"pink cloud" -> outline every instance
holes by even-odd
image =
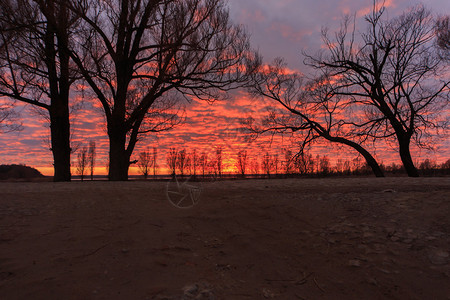
[[[299,42],[300,41],[306,36],[310,36],[313,32],[312,30],[304,29],[296,29],[289,25],[281,22],[273,22],[269,30],[280,34],[285,38],[295,42]]]

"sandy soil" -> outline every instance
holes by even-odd
[[[0,183],[0,299],[450,299],[450,178],[367,178],[341,179],[301,179],[228,181],[203,184],[198,204],[190,209],[179,209],[170,204],[166,196],[166,182]]]

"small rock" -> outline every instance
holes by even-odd
[[[266,288],[265,287],[262,291],[264,298],[270,299],[268,298],[274,298],[275,296],[275,294],[268,289]]]
[[[428,257],[432,264],[437,265],[443,265],[447,263],[449,259],[449,254],[448,252],[438,248],[431,248],[428,253]]]
[[[397,192],[393,189],[386,189],[381,192],[385,193],[393,193]]]
[[[192,284],[194,285],[188,285],[186,286],[182,289],[184,294],[187,295],[193,295],[197,293],[199,288],[197,284]]]
[[[391,272],[388,270],[382,268],[378,268],[378,270],[386,274],[390,274]]]
[[[208,289],[203,289],[205,290],[201,290],[195,299],[200,300],[214,300],[215,298],[212,291]]]
[[[155,298],[158,300],[174,300],[174,298],[166,295],[159,295]]]
[[[399,241],[400,238],[397,236],[393,236],[389,239],[391,239],[391,241],[395,242]]]
[[[367,282],[373,285],[378,286],[378,283],[375,278],[369,278],[368,277]]]
[[[363,238],[370,238],[374,236],[374,234],[370,232],[366,231],[363,233]]]
[[[437,232],[433,232],[432,234],[434,237],[438,237],[437,238],[445,235],[445,233],[440,231],[435,231]]]
[[[356,259],[352,259],[354,260],[349,260],[348,264],[349,266],[358,267],[362,264],[361,263],[359,260]]]

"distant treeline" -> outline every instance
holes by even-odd
[[[288,149],[279,154],[264,153],[250,157],[245,150],[238,151],[234,157],[223,157],[222,148],[218,146],[211,156],[204,152],[198,153],[195,149],[191,151],[184,149],[171,148],[167,153],[166,162],[172,176],[194,176],[200,178],[212,176],[216,178],[279,178],[304,176],[309,177],[368,175],[372,175],[372,169],[360,155],[350,160],[338,159],[333,166],[328,156],[313,155],[305,151],[297,154]],[[428,158],[416,164],[422,176],[441,176],[450,175],[450,159],[440,165]],[[147,150],[140,153],[139,159],[136,161],[140,171],[144,178],[148,178],[152,169],[154,178],[157,178],[157,171],[156,161],[157,151],[155,147],[153,151]],[[394,163],[387,165],[381,163],[380,167],[384,174],[401,175],[408,175],[403,165]],[[227,165],[227,169],[223,166],[225,161],[234,161],[234,166]]]

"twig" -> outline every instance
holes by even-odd
[[[313,273],[312,272],[308,274],[307,275],[303,274],[304,276],[303,278],[299,280],[297,279],[265,279],[266,281],[273,282],[295,282],[296,285],[300,285],[305,284],[307,280]]]
[[[106,243],[108,244],[102,245],[102,246],[98,248],[93,251],[86,254],[84,254],[74,257],[76,258],[80,258],[89,256],[93,255],[102,249],[108,246],[111,243]]]
[[[297,281],[294,279],[265,279],[266,281],[273,282],[288,282]]]
[[[316,278],[313,278],[313,280],[315,284],[321,291],[325,293],[325,290],[319,286],[319,285],[316,280]]]

